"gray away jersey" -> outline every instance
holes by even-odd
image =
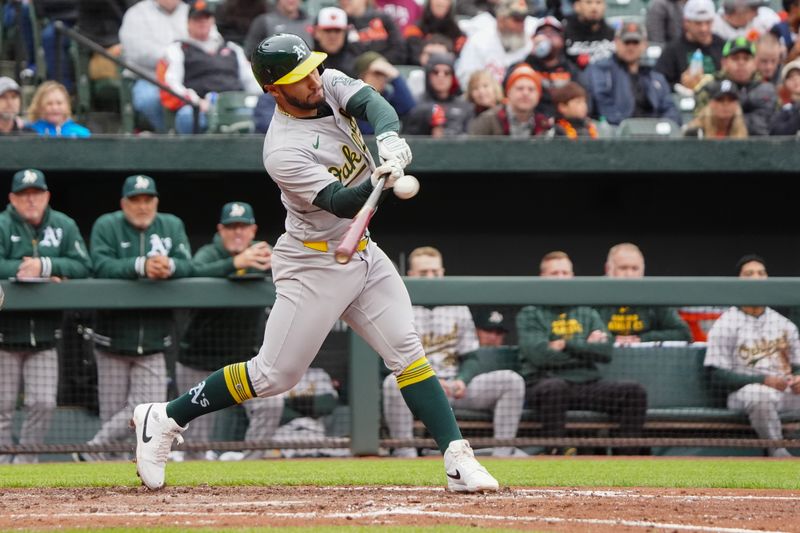
[[[800,364],[800,343],[797,326],[779,313],[768,307],[760,317],[748,315],[736,307],[730,307],[714,324],[709,332],[707,350],[704,365],[731,370],[738,373],[756,375],[788,375],[792,373],[791,364]]]
[[[452,379],[456,377],[459,367],[459,356],[478,349],[479,344],[471,312],[467,306],[438,306],[431,308],[420,306],[413,306],[415,328],[419,334],[427,357],[438,378],[445,379]]]
[[[367,84],[359,80],[353,79],[336,69],[326,69],[321,76],[325,99],[333,111],[333,115],[320,118],[302,119],[288,116],[277,108],[266,135],[263,152],[264,165],[271,178],[280,188],[282,202],[287,211],[285,231],[294,238],[304,241],[340,240],[350,222],[313,205],[313,201],[322,189],[337,181],[348,187],[356,186],[371,176],[375,164],[359,130],[356,119],[344,111],[350,98]]]

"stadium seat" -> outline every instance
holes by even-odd
[[[693,96],[684,95],[676,93],[671,94],[674,102],[681,115],[683,124],[686,124],[692,120],[694,116],[695,100]]]
[[[670,119],[660,118],[630,118],[622,121],[617,129],[617,133],[618,137],[628,138],[637,137],[661,137],[668,138],[681,137],[681,130],[680,126]]]
[[[216,103],[208,112],[208,133],[251,133],[255,131],[253,112],[259,96],[237,91],[219,93]]]
[[[605,14],[607,19],[623,17],[626,17],[626,20],[632,17],[641,17],[643,19],[646,12],[646,3],[642,0],[609,0],[607,3],[606,12]]]

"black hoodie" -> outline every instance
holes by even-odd
[[[581,69],[585,68],[589,64],[608,57],[614,54],[614,29],[603,20],[598,23],[581,21],[576,14],[566,17],[564,24],[565,49],[567,57]],[[598,24],[597,28],[593,28],[594,24]]]
[[[407,116],[404,124],[403,133],[410,135],[430,135],[434,125],[442,126],[447,137],[465,134],[467,130],[467,125],[473,115],[473,106],[461,97],[461,91],[457,80],[454,74],[451,90],[447,97],[443,99],[436,96],[430,84],[430,74],[436,66],[443,65],[449,66],[454,73],[454,57],[450,54],[435,54],[430,57],[425,69],[426,91],[421,100]]]

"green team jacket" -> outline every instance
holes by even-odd
[[[95,278],[140,279],[146,277],[145,262],[147,257],[158,255],[168,255],[173,270],[172,278],[192,276],[193,270],[190,247],[182,221],[174,215],[158,213],[150,226],[143,231],[133,227],[126,220],[122,210],[102,215],[93,225],[90,242]],[[146,355],[162,351],[172,345],[174,323],[171,311],[139,309],[128,311],[107,311],[98,313],[94,335],[95,344],[104,350],[125,355]]]
[[[639,335],[641,342],[670,341],[691,341],[691,336],[688,326],[680,317],[674,308],[659,306],[604,306],[597,309],[609,332],[614,336],[623,335]]]
[[[39,257],[42,261],[42,277],[85,278],[90,275],[92,264],[83,239],[74,220],[62,213],[48,207],[39,226],[35,227],[23,220],[10,203],[4,212],[0,213],[0,278],[7,279],[15,276],[23,257]],[[45,349],[53,346],[62,318],[62,313],[48,311],[4,312],[0,313],[0,347],[21,349]]]
[[[571,382],[581,383],[599,379],[599,372],[595,363],[610,363],[613,346],[611,341],[604,343],[589,343],[585,340],[594,329],[609,332],[599,315],[594,309],[584,306],[569,307],[541,306],[527,306],[520,311],[516,318],[519,340],[520,373],[528,383],[545,378],[561,378]],[[562,351],[553,350],[548,347],[549,341],[566,339],[566,348]]]
[[[178,361],[183,365],[202,370],[213,371],[230,364],[247,360],[257,353],[263,340],[267,309],[263,308],[220,308],[199,310],[193,313],[188,327],[181,340]],[[263,273],[252,268],[240,273],[234,266],[233,257],[223,246],[219,235],[215,235],[213,242],[200,248],[193,258],[194,275],[201,277],[229,277],[235,279],[237,275]],[[259,283],[259,281],[240,281],[246,283]]]

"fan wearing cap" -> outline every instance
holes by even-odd
[[[742,36],[754,41],[772,29],[775,25],[780,23],[781,19],[775,11],[765,4],[769,4],[763,0],[722,0],[721,5],[722,9],[716,13],[712,26],[713,33],[727,40]]]
[[[429,58],[425,68],[426,76],[426,90],[424,96],[409,114],[404,122],[404,133],[411,135],[431,135],[435,137],[446,137],[466,134],[468,122],[472,117],[472,107],[469,102],[460,97],[461,91],[455,78],[454,67],[455,58],[450,54],[434,54]]]
[[[405,61],[406,51],[402,33],[392,17],[387,13],[373,7],[370,0],[338,0],[339,7],[347,13],[351,29],[347,39],[354,43],[357,50],[362,53],[369,51],[378,52],[392,64],[401,64]]]
[[[226,308],[193,311],[189,325],[181,340],[175,369],[176,381],[179,390],[187,390],[204,379],[210,372],[226,365],[249,359],[255,355],[263,339],[267,314],[263,308]],[[258,229],[252,206],[246,202],[234,201],[223,205],[212,242],[198,249],[192,260],[195,276],[240,279],[248,277],[264,277],[270,271],[272,250],[267,242],[255,240]],[[248,441],[268,439],[272,436],[279,423],[284,404],[283,395],[265,398],[255,398],[243,403],[249,422],[244,439]],[[195,442],[207,442],[211,440],[215,419],[214,415],[197,419],[185,433]],[[244,458],[263,458],[265,450],[245,452]],[[188,452],[187,458],[203,458],[205,452]]]
[[[416,103],[405,80],[400,74],[399,70],[378,52],[370,51],[362,54],[356,59],[355,66],[357,77],[376,90],[394,109],[401,121],[409,113]],[[365,119],[359,119],[358,124],[362,134],[369,135],[374,134],[374,127]]]
[[[614,51],[614,29],[605,21],[606,0],[573,0],[574,13],[564,18],[564,34],[567,57],[583,70],[589,64],[610,57]]]
[[[331,6],[323,8],[319,11],[313,31],[314,50],[318,50],[327,54],[325,61],[326,68],[331,68],[342,71],[349,76],[357,77],[355,65],[356,58],[360,55],[360,47],[355,43],[350,42],[347,37],[349,27],[347,13],[338,7]]]
[[[600,60],[588,66],[585,72],[585,83],[591,98],[591,115],[595,118],[602,116],[606,118],[609,124],[617,125],[625,119],[633,117],[653,117],[670,119],[680,124],[681,118],[672,97],[670,87],[663,75],[654,69],[639,64],[640,59],[647,47],[647,39],[646,32],[642,24],[637,22],[624,22],[617,31],[615,38],[615,52],[612,57]]]
[[[501,346],[506,345],[506,337],[509,332],[509,325],[505,315],[501,310],[486,307],[482,307],[473,313],[479,345],[482,347],[487,346]]]
[[[770,121],[777,107],[777,92],[775,86],[771,83],[763,81],[757,72],[755,60],[755,45],[745,37],[738,37],[727,42],[723,49],[722,70],[711,76],[706,76],[698,87],[695,97],[696,101],[695,114],[697,115],[707,104],[710,99],[710,81],[731,80],[738,91],[739,99],[749,136],[768,134]]]
[[[21,108],[21,93],[19,85],[12,79],[8,77],[0,77],[0,136],[9,135],[16,135],[30,131],[25,128],[23,120],[20,116]]]
[[[796,135],[800,129],[800,59],[796,59],[785,65],[781,71],[781,75],[782,83],[781,88],[786,102],[782,108],[774,115],[770,125],[770,135]]]
[[[505,84],[507,102],[484,112],[470,122],[468,131],[470,135],[504,135],[516,138],[525,138],[546,133],[552,126],[552,120],[536,110],[542,91],[541,76],[526,63],[520,63],[509,74]]]
[[[261,89],[252,75],[249,62],[240,46],[230,41],[226,42],[216,29],[214,12],[207,0],[194,0],[190,5],[187,26],[188,38],[169,44],[164,59],[159,63],[158,78],[175,92],[182,95],[200,108],[198,120],[198,134],[207,129],[207,114],[217,92],[244,91],[254,94],[261,94]],[[177,133],[185,134],[194,133],[194,106],[185,103],[166,91],[162,91],[161,96],[165,108],[176,112],[175,127]]]
[[[481,29],[470,35],[461,52],[456,65],[456,74],[461,86],[466,87],[472,72],[479,70],[489,70],[501,84],[507,74],[508,67],[524,60],[532,49],[530,25],[526,24],[528,13],[528,7],[525,0],[499,0],[495,10],[495,22],[486,24]]]
[[[710,98],[707,106],[687,125],[684,134],[688,136],[694,136],[702,138],[748,138],[748,133],[739,102],[739,93],[734,83],[729,80],[712,81],[707,88]]]
[[[43,173],[36,169],[24,169],[15,173],[11,181],[8,206],[0,215],[0,277],[4,279],[15,278],[19,281],[60,281],[70,278],[87,278],[91,271],[91,261],[81,234],[74,220],[49,206],[51,196]],[[0,315],[0,445],[11,445],[14,414],[19,396],[19,383],[24,380],[24,404],[25,418],[18,434],[18,442],[27,445],[43,444],[56,403],[58,384],[58,358],[55,347],[63,320],[63,313],[59,311],[4,311]],[[21,454],[13,458],[14,463],[37,462],[37,455]],[[12,458],[8,455],[0,455],[0,463],[10,462]]]
[[[313,18],[303,9],[301,0],[278,0],[270,3],[270,7],[267,13],[261,14],[253,19],[248,30],[243,43],[243,49],[249,58],[262,40],[276,33],[291,33],[300,36],[311,47],[313,40],[310,30],[314,24]]]
[[[688,88],[693,89],[700,81],[704,74],[711,74],[721,67],[722,50],[726,41],[711,32],[711,25],[715,15],[715,7],[712,0],[688,0],[683,7],[682,35],[677,39],[666,45],[656,63],[655,69],[663,74],[671,85],[679,83]],[[698,50],[702,55],[702,73],[692,72],[689,67],[692,56]]]

